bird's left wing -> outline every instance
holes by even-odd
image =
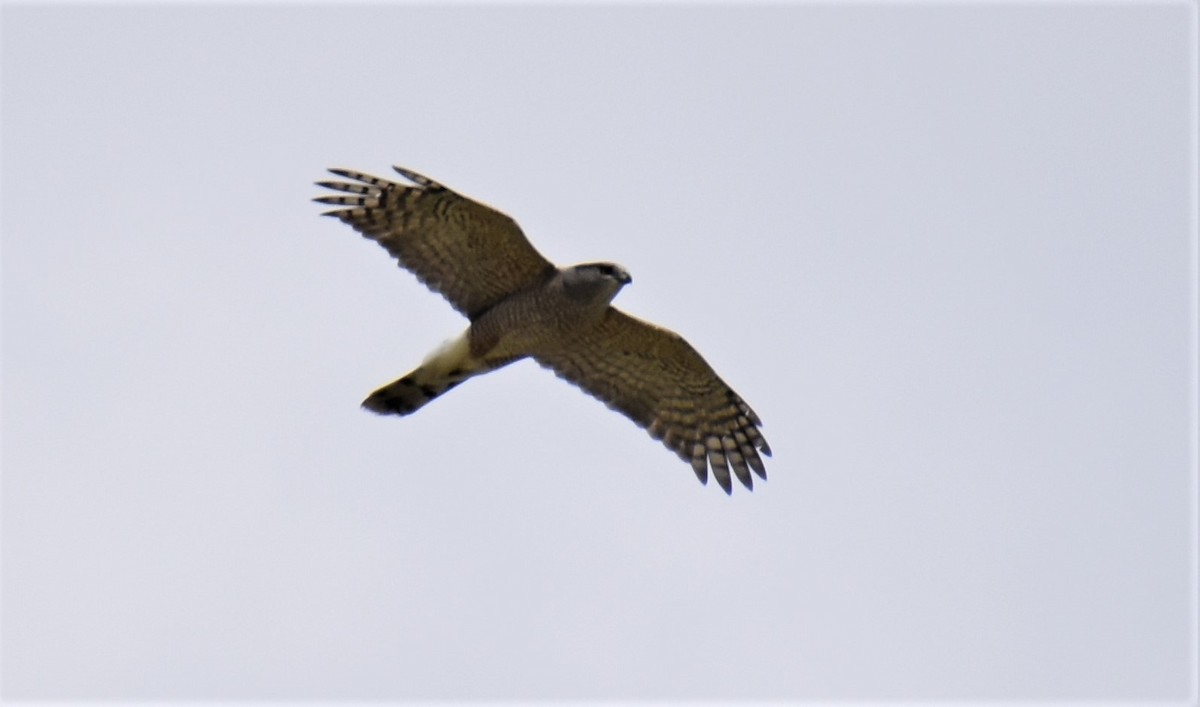
[[[351,170],[330,169],[331,173],[353,181],[323,181],[316,184],[345,194],[316,197],[315,201],[342,207],[327,212],[382,246],[430,289],[443,295],[454,308],[473,320],[501,299],[550,278],[557,269],[533,247],[514,220],[495,209],[465,197],[428,178],[399,166],[393,169],[416,184],[412,187]]]
[[[765,480],[766,476],[760,453],[770,457],[770,449],[759,429],[761,421],[751,408],[721,379],[692,346],[675,333],[630,316],[610,306],[598,323],[558,350],[533,356],[538,362],[634,421],[691,465],[701,482],[707,483],[708,467],[726,493],[731,493],[730,467],[746,489],[752,488],[751,469]]]

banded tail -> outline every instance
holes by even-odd
[[[427,368],[423,366],[403,377],[375,391],[363,401],[362,407],[379,414],[409,415],[429,402],[462,382],[462,378],[454,379],[438,376],[430,376]]]
[[[420,366],[403,377],[375,391],[363,401],[362,407],[379,414],[409,415],[473,375],[483,372],[483,367],[471,357],[469,345],[469,329],[459,336],[445,343],[427,357]]]

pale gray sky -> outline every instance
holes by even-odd
[[[3,696],[9,699],[667,698],[672,699],[1195,699],[1196,644],[1195,308],[1196,8],[1191,2],[1075,4],[977,4],[515,7],[293,7],[3,6]],[[541,251],[560,263],[613,259],[635,276],[616,305],[683,333],[765,419],[770,481],[727,498],[632,424],[528,361],[461,386],[409,419],[378,418],[358,409],[363,395],[407,370],[466,323],[381,251],[308,201],[329,165],[387,175],[392,162],[411,167],[514,215]]]

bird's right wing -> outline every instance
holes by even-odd
[[[339,219],[382,246],[423,283],[446,298],[456,310],[473,319],[504,298],[552,276],[557,269],[535,249],[512,218],[485,205],[465,197],[424,176],[397,166],[393,168],[417,186],[408,186],[347,169],[329,169],[331,173],[353,181],[323,181],[316,184],[346,194],[321,196],[313,200],[342,207],[325,213]]]
[[[727,494],[731,492],[730,466],[745,488],[752,488],[751,469],[765,480],[765,470],[759,453],[770,457],[770,449],[759,429],[762,421],[683,338],[673,332],[635,318],[610,307],[599,322],[556,352],[535,354],[536,361],[633,420],[689,464],[702,482],[707,482],[708,467]]]

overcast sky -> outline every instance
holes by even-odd
[[[1196,694],[1195,4],[1189,2],[1001,4],[511,7],[60,7],[5,4],[2,20],[3,97],[3,696],[10,699],[929,699],[1183,699]],[[760,414],[773,450],[768,481],[728,498],[625,419],[528,361],[462,385],[410,418],[376,417],[358,408],[366,393],[406,372],[467,322],[373,245],[308,201],[331,165],[387,175],[396,162],[514,215],[540,251],[558,263],[615,260],[635,277],[616,306],[682,333]]]

